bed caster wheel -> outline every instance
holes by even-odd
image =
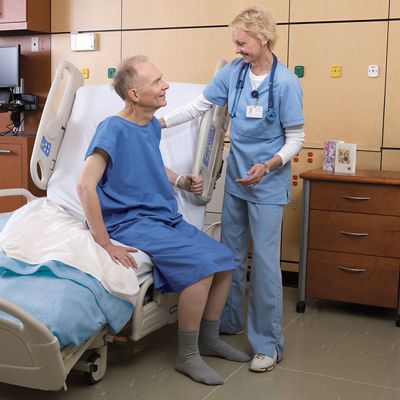
[[[304,301],[298,301],[296,305],[296,312],[300,313],[304,313],[305,311],[306,305]]]
[[[97,384],[100,380],[101,381],[104,376],[105,372],[105,368],[103,368],[102,363],[101,356],[97,353],[93,353],[88,357],[87,361],[90,365],[89,370],[89,372],[85,372],[85,378],[87,382],[91,385]]]
[[[400,327],[400,315],[398,315],[396,319],[396,326],[399,327]]]

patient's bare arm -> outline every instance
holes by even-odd
[[[96,190],[97,185],[100,179],[103,174],[107,164],[108,156],[104,151],[97,151],[87,158],[83,167],[77,189],[80,200],[82,204],[86,219],[92,234],[96,242],[106,250],[115,263],[119,263],[128,268],[136,269],[137,265],[134,259],[129,253],[138,251],[135,248],[119,246],[112,244],[108,233],[106,229],[102,215],[100,203]]]
[[[195,176],[191,174],[185,175],[180,175],[174,172],[167,167],[165,167],[166,172],[170,183],[174,186],[178,188],[192,193],[199,194],[203,193],[204,186],[204,182],[202,176]]]

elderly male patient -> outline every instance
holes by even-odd
[[[161,132],[160,124],[154,116],[156,110],[166,105],[166,92],[169,87],[159,70],[143,56],[136,56],[122,61],[116,72],[113,84],[116,91],[125,103],[124,108],[116,115],[107,118],[99,124],[88,150],[78,186],[78,192],[90,230],[96,242],[106,250],[115,262],[119,262],[126,267],[135,268],[136,264],[130,253],[138,248],[149,254],[154,264],[154,282],[156,288],[162,291],[180,292],[178,307],[179,348],[175,366],[176,370],[199,382],[211,385],[223,384],[223,379],[203,361],[201,355],[222,357],[232,361],[245,362],[249,359],[246,354],[231,347],[219,338],[219,321],[231,282],[231,273],[234,268],[234,260],[230,250],[183,220],[182,216],[178,211],[172,188],[172,183],[184,190],[197,193],[203,189],[202,179],[190,175],[181,177],[164,167],[159,147]],[[111,243],[110,238],[114,239],[130,247],[117,246]]]

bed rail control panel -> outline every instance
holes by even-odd
[[[40,147],[43,152],[46,156],[47,158],[50,154],[51,146],[51,142],[47,140],[45,136],[43,136],[42,139]]]
[[[202,193],[197,196],[199,201],[205,204],[210,201],[217,180],[220,176],[222,168],[223,158],[222,160],[224,142],[224,138],[228,128],[229,122],[229,118],[226,105],[222,107],[218,106],[214,106],[204,114],[201,121],[197,143],[197,152],[194,160],[192,173],[195,175],[201,175],[204,180],[204,189]],[[213,76],[227,63],[225,60],[220,60],[217,65]]]

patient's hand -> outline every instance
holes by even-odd
[[[201,194],[203,192],[204,186],[204,181],[202,176],[196,176],[189,174],[190,175],[182,176],[182,177],[178,183],[179,188],[189,192],[197,194]]]
[[[112,259],[115,263],[120,264],[127,268],[131,268],[135,270],[137,269],[137,265],[135,260],[130,253],[133,252],[137,252],[138,250],[132,247],[118,246],[110,243],[102,247],[108,252],[108,253]]]

